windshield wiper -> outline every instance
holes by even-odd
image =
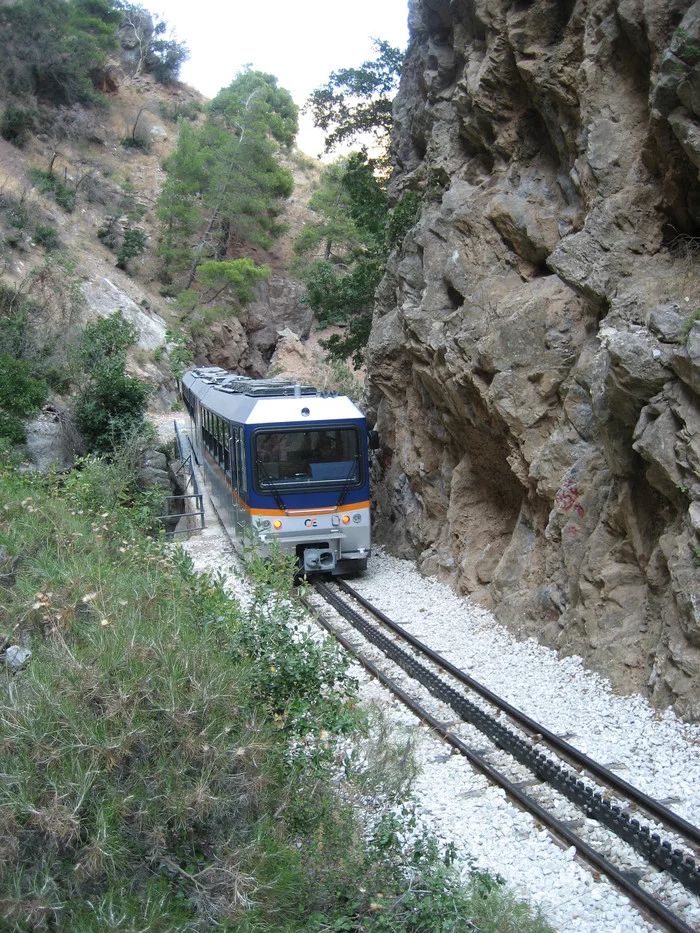
[[[344,484],[337,501],[336,507],[340,507],[343,503],[348,492],[355,475],[356,467],[359,472],[359,457],[357,454],[351,465],[351,467],[345,479]]]
[[[279,509],[286,512],[286,507],[280,493],[274,484],[270,475],[261,460],[257,460],[257,464],[272,494]]]

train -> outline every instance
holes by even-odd
[[[255,379],[233,374],[215,366],[185,371],[180,382],[181,397],[190,417],[190,435],[214,506],[235,547],[244,554],[253,551],[266,558],[277,549],[295,555],[299,574],[349,575],[364,572],[371,553],[370,452],[379,448],[376,432],[368,430],[364,415],[349,398],[285,379]]]

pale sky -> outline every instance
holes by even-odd
[[[354,0],[342,4],[333,0],[228,0],[145,0],[144,6],[167,22],[176,40],[189,46],[190,57],[181,70],[180,79],[212,98],[222,87],[226,87],[246,64],[276,76],[280,86],[286,88],[301,108],[312,90],[326,83],[331,72],[346,67],[354,67],[375,56],[371,38],[382,39],[397,47],[405,48],[407,41],[408,0]],[[323,136],[301,117],[302,126],[298,139],[299,148],[311,155],[318,155],[323,145]]]

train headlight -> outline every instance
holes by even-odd
[[[271,522],[266,519],[259,522],[259,527],[262,529],[269,529],[271,526]]]
[[[342,523],[345,525],[349,524],[351,520],[349,515],[343,515],[342,519]]]
[[[361,522],[362,517],[360,513],[354,513],[352,517],[352,521],[357,524]]]
[[[272,527],[276,530],[280,530],[282,527],[282,521],[278,519],[277,519],[272,522]]]

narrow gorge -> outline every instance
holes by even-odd
[[[422,195],[422,214],[400,250],[393,253],[379,295],[368,352],[369,399],[384,446],[376,471],[376,534],[394,554],[417,559],[423,573],[441,578],[488,607],[513,631],[566,653],[577,653],[621,690],[640,690],[689,719],[700,719],[700,319],[700,182],[700,2],[642,0],[411,0],[411,41],[394,115],[392,199],[412,190]]]

